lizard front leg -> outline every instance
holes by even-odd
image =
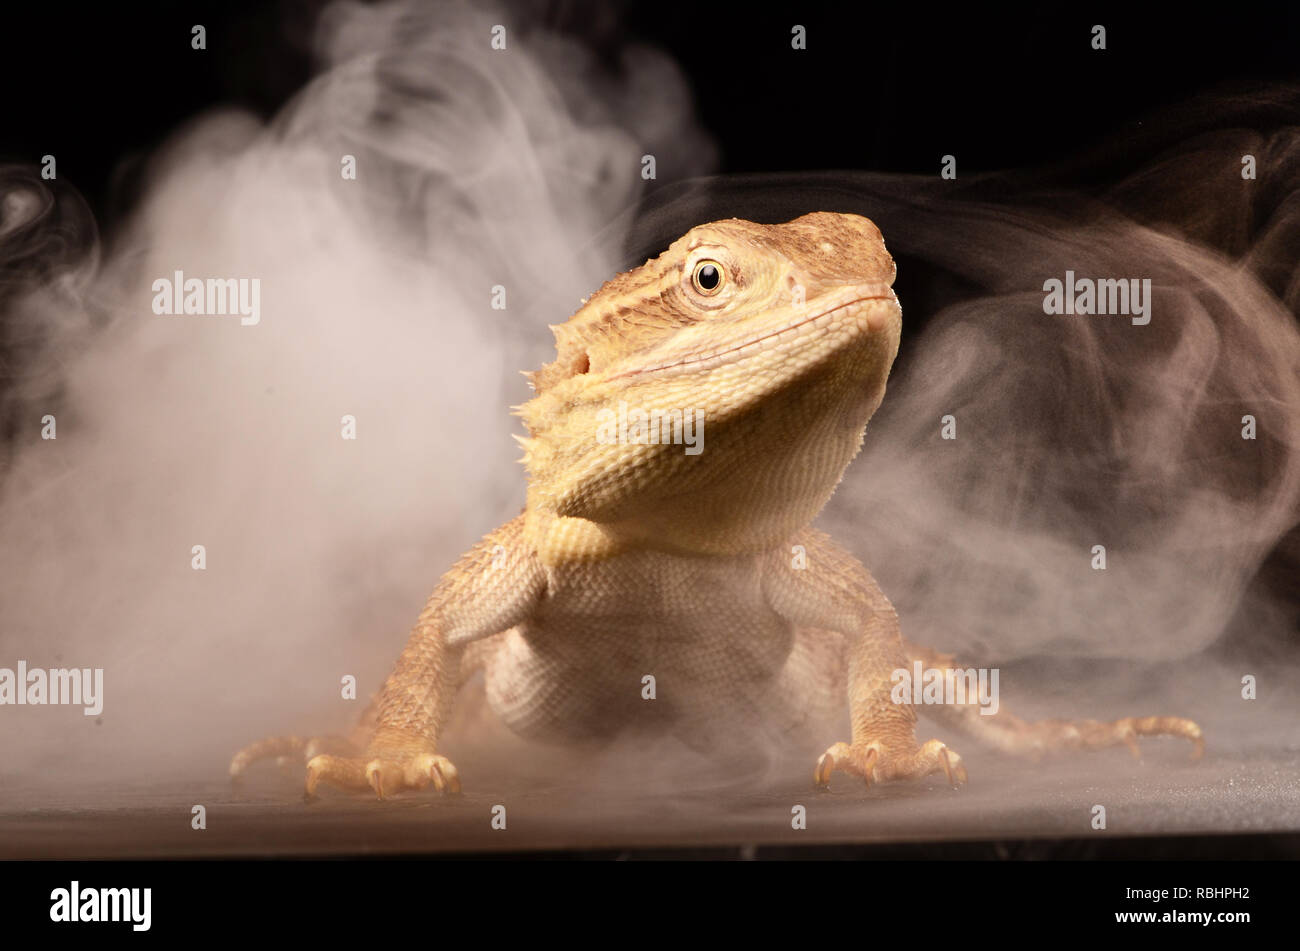
[[[449,719],[459,684],[463,655],[474,643],[525,621],[546,589],[545,572],[523,540],[523,515],[482,539],[440,580],[423,609],[393,670],[363,718],[358,730],[369,737],[363,752],[323,753],[309,757],[306,767],[305,798],[312,799],[321,783],[352,789],[372,788],[380,798],[406,788],[420,789],[431,783],[442,792],[459,791],[459,776],[453,763],[437,751],[438,736]],[[282,741],[263,741],[235,755],[231,769],[233,777],[251,761],[250,751],[286,745]]]
[[[786,552],[777,552],[766,565],[763,578],[764,591],[769,604],[794,625],[839,631],[848,638],[848,665],[847,688],[851,722],[851,741],[834,743],[819,759],[813,777],[817,786],[825,787],[836,769],[856,775],[868,783],[922,778],[940,772],[955,786],[968,778],[960,756],[937,739],[918,745],[915,736],[916,714],[911,705],[892,700],[893,672],[908,665],[896,612],[867,569],[822,533],[808,528],[793,543],[803,547],[806,559],[804,566],[796,569]],[[831,684],[808,682],[807,691],[825,691]]]

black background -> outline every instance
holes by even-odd
[[[1235,4],[1206,6],[993,9],[983,4],[951,9],[929,4],[565,3],[527,4],[543,10],[542,21],[608,51],[637,39],[665,49],[689,75],[701,121],[721,146],[721,172],[845,169],[936,173],[942,154],[960,154],[962,172],[1033,167],[1069,160],[1092,146],[1141,132],[1143,120],[1203,93],[1231,89],[1251,81],[1300,81],[1300,5]],[[3,12],[5,46],[0,65],[4,102],[0,160],[36,163],[45,152],[58,155],[60,177],[74,182],[104,224],[129,201],[131,164],[180,124],[208,106],[234,103],[270,117],[313,72],[310,26],[321,1],[226,2],[31,5]],[[1093,166],[1081,170],[1078,184],[1103,183],[1124,170]],[[791,24],[807,26],[809,50],[798,53],[790,48]],[[190,49],[190,27],[199,22],[208,28],[208,49]],[[1107,50],[1091,50],[1092,24],[1107,26]],[[1144,158],[1137,149],[1127,157],[1136,165]]]

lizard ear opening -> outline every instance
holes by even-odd
[[[580,375],[588,373],[590,369],[590,360],[588,352],[583,351],[579,358],[574,361],[574,366],[573,375]]]

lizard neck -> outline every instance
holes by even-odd
[[[545,564],[607,558],[629,549],[650,549],[688,556],[730,556],[768,551],[785,545],[810,524],[831,497],[843,473],[860,449],[867,421],[884,396],[884,381],[874,385],[858,376],[859,360],[832,361],[794,384],[708,426],[705,452],[688,457],[677,444],[629,447],[629,456],[617,467],[620,489],[598,514],[575,510],[570,495],[559,494],[545,477],[530,479],[525,536]],[[845,374],[853,374],[856,386],[845,385]]]

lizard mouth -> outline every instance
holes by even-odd
[[[811,326],[815,330],[818,323],[829,324],[834,315],[856,305],[874,301],[891,301],[897,304],[897,297],[892,290],[886,289],[885,293],[880,293],[858,296],[815,314],[799,318],[781,327],[761,333],[721,350],[692,354],[677,360],[650,366],[635,368],[615,375],[612,380],[645,374],[677,369],[705,370],[739,361],[762,352],[766,349],[765,344],[784,338],[791,339]],[[877,329],[868,319],[867,325],[870,330]]]

